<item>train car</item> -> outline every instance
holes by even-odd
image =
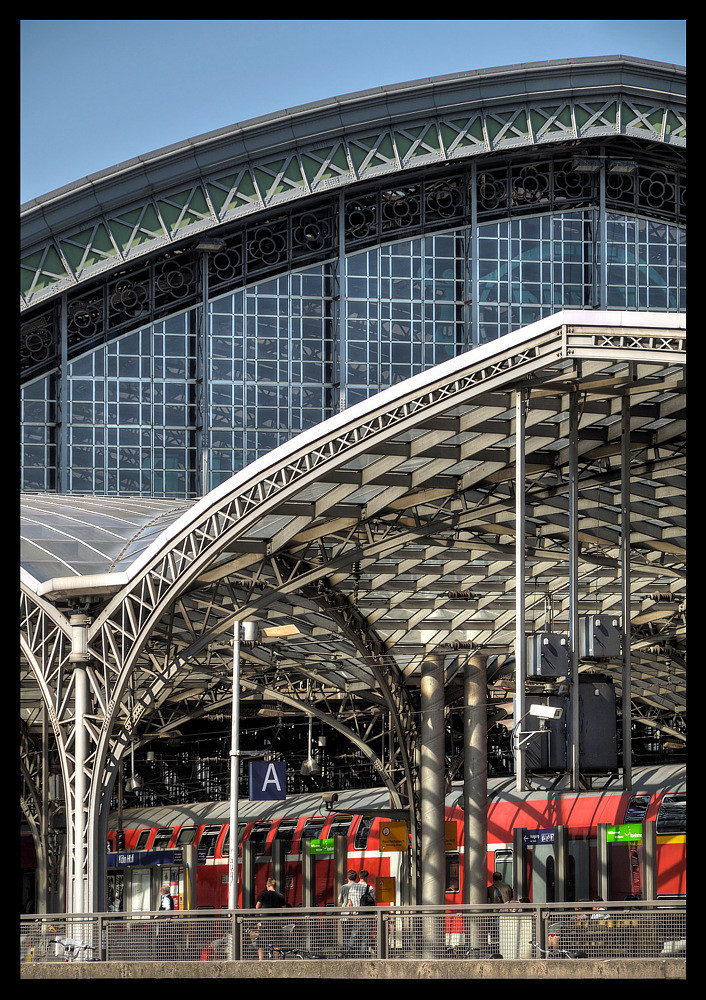
[[[657,896],[682,897],[686,895],[686,779],[684,767],[636,768],[631,792],[623,792],[620,779],[596,781],[596,788],[575,794],[556,785],[522,793],[514,791],[514,779],[489,780],[487,879],[497,870],[512,884],[514,829],[547,834],[530,840],[525,859],[529,899],[536,902],[553,901],[555,858],[551,831],[558,826],[567,827],[569,840],[568,899],[589,899],[597,894],[597,825],[603,823],[618,826],[655,820],[657,839]],[[178,851],[189,843],[198,849],[196,908],[218,908],[228,906],[229,803],[217,802],[184,806],[123,810],[120,827],[109,834],[108,892],[111,908],[154,909],[156,887],[167,880],[177,896],[182,877]],[[283,890],[288,906],[302,906],[302,845],[307,838],[326,839],[343,832],[348,838],[348,867],[367,869],[377,884],[396,885],[396,902],[400,902],[405,854],[381,849],[381,830],[389,816],[389,797],[384,789],[341,792],[332,813],[325,810],[320,794],[290,796],[285,802],[244,802],[239,805],[239,842],[256,842],[255,899],[272,869],[272,844],[284,840],[285,869]],[[446,902],[463,903],[463,788],[453,787],[446,799],[446,822],[457,832],[446,852]],[[640,896],[642,891],[641,844],[630,842],[612,844],[611,899]],[[337,888],[334,884],[333,855],[324,853],[316,859],[315,906],[335,906]]]

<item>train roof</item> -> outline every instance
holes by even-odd
[[[224,824],[229,822],[229,802],[225,800],[176,805],[132,808],[122,810],[122,828],[143,825],[170,827],[185,825]],[[239,822],[262,821],[310,816],[326,817],[330,814],[323,803],[321,792],[290,795],[286,800],[269,802],[241,800],[238,806]],[[661,792],[672,793],[686,790],[686,769],[684,765],[636,768],[633,773],[632,794]],[[562,775],[552,780],[545,780],[543,786],[524,792],[516,792],[514,777],[492,778],[488,780],[488,794],[491,801],[514,801],[542,797],[574,794],[566,786],[566,776]],[[382,816],[391,807],[388,789],[382,788],[339,790],[334,813],[357,813],[363,810],[379,810]],[[594,778],[593,789],[587,789],[585,793],[598,792],[623,793],[622,776],[606,776]],[[446,806],[461,805],[463,800],[462,785],[455,785],[446,796]],[[117,820],[117,813],[113,812],[110,819],[111,829]]]

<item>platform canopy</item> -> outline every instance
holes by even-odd
[[[476,651],[487,655],[490,711],[512,698],[515,630],[517,393],[525,400],[525,610],[527,631],[567,632],[569,611],[569,401],[578,403],[578,612],[620,615],[624,580],[621,568],[621,415],[628,400],[630,469],[629,588],[633,717],[685,741],[685,332],[685,316],[583,311],[559,313],[405,381],[295,437],[196,502],[26,495],[22,501],[22,718],[29,729],[40,726],[42,691],[55,691],[52,712],[57,733],[70,715],[70,614],[79,611],[89,617],[90,678],[95,748],[106,789],[120,730],[148,739],[177,729],[181,723],[229,708],[234,621],[258,623],[258,641],[244,644],[242,676],[244,711],[254,714],[281,705],[296,706],[351,736],[371,759],[383,760],[382,741],[390,720],[413,729],[421,661],[431,652],[444,654],[447,706],[460,699],[463,659]],[[621,697],[622,661],[580,664],[611,676]],[[398,788],[409,761],[389,760],[383,779]]]

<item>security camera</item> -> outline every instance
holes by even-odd
[[[322,801],[326,808],[330,811],[338,800],[338,794],[334,792],[323,792],[322,795]]]
[[[561,718],[564,710],[560,707],[555,707],[547,705],[536,704],[531,706],[529,710],[529,714],[540,719],[551,720],[556,720]]]

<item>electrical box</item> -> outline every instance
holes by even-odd
[[[615,688],[612,679],[604,675],[581,674],[579,678],[579,767],[582,772],[602,772],[618,770],[617,712]],[[571,738],[573,718],[569,709],[568,725],[569,745],[571,745]]]
[[[621,633],[620,620],[617,616],[605,615],[593,615],[579,618],[578,653],[580,658],[597,660],[613,658],[621,656]]]
[[[564,677],[568,675],[569,669],[569,647],[567,637],[547,632],[543,632],[527,636],[527,677]]]

